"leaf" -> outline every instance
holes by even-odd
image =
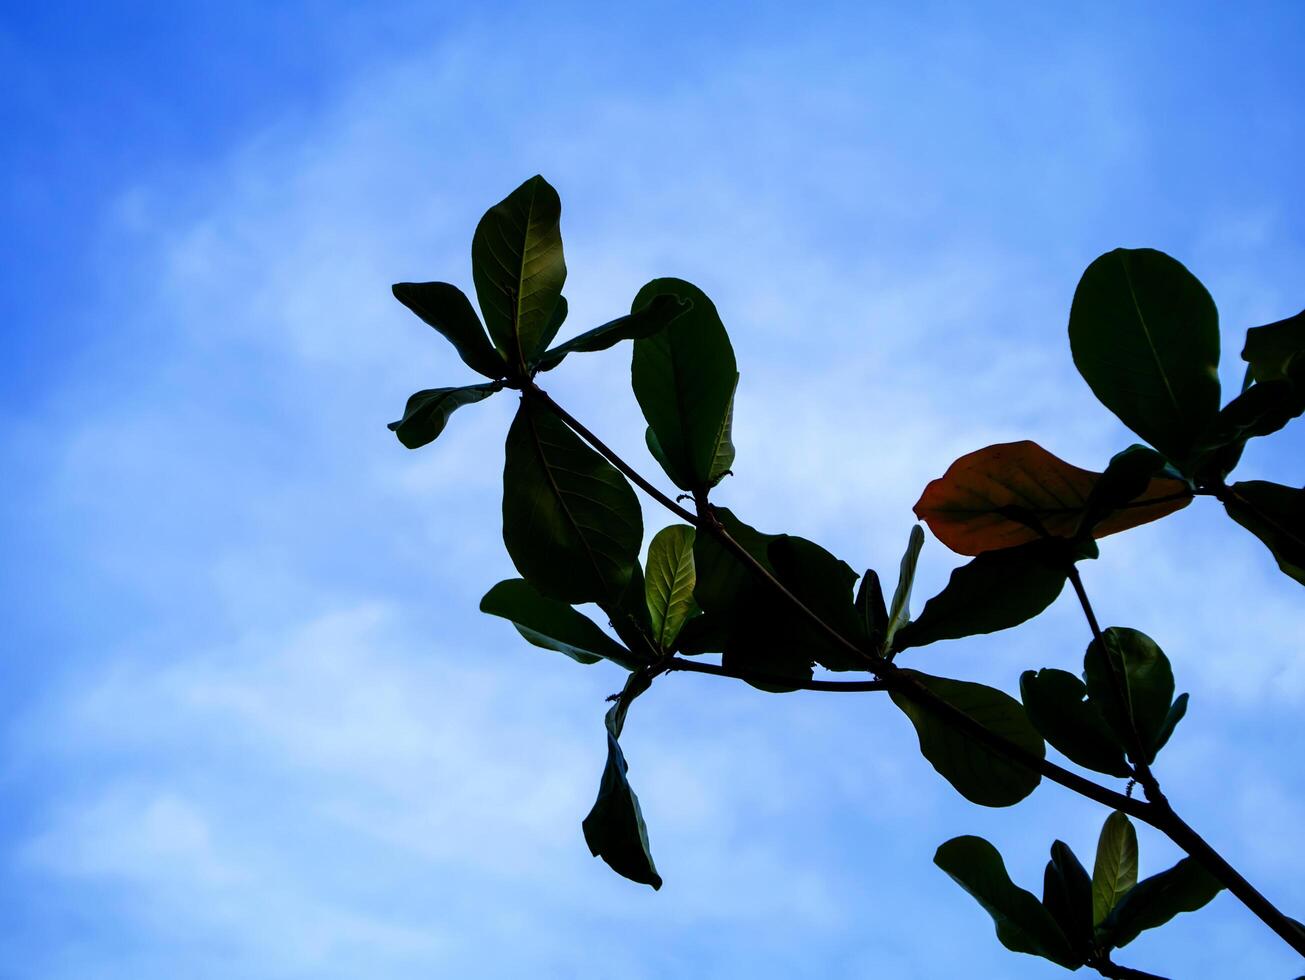
[[[1252,384],[1222,409],[1200,441],[1200,448],[1207,453],[1229,446],[1244,444],[1248,439],[1272,434],[1305,412],[1305,377],[1300,384],[1287,378]]]
[[[525,397],[508,432],[504,473],[503,534],[507,549],[519,573],[543,594],[572,604],[588,601],[611,601],[619,598],[633,574],[642,540],[642,520],[638,501],[624,477],[544,407]]]
[[[989,749],[901,691],[890,690],[890,698],[907,716],[915,727],[923,755],[946,780],[966,799],[983,806],[1000,807],[1013,805],[1028,796],[1042,779],[1039,773]],[[927,689],[981,725],[1038,758],[1046,757],[1043,740],[1030,723],[1020,703],[1003,692],[980,684],[935,677],[912,670],[903,670]]]
[[[732,345],[713,303],[701,290],[680,279],[657,279],[642,287],[633,304],[637,310],[658,295],[672,295],[692,307],[673,320],[665,330],[635,341],[631,372],[634,394],[649,425],[649,447],[672,481],[684,491],[703,492],[715,485],[732,464],[734,455],[730,438],[732,402],[738,376]]]
[[[439,332],[453,345],[462,361],[475,371],[492,379],[502,378],[506,372],[504,361],[491,344],[480,321],[467,296],[455,286],[445,282],[405,283],[393,284],[392,291],[394,296],[420,318]]]
[[[704,532],[695,536],[694,553],[696,580],[694,593],[697,603],[706,613],[730,620],[750,597],[756,578],[753,572],[723,546],[714,535]],[[768,554],[769,545],[778,535],[761,533],[738,519],[727,507],[713,507],[712,512],[728,534],[765,568],[773,573]]]
[[[900,563],[898,581],[888,611],[883,643],[886,650],[891,650],[896,634],[910,622],[910,599],[917,567],[918,559],[924,540],[923,532],[917,524],[912,526],[908,539],[908,544]]]
[[[1104,719],[1133,759],[1133,730],[1141,742],[1144,758],[1132,761],[1148,764],[1152,762],[1165,729],[1174,693],[1174,680],[1168,658],[1153,640],[1138,630],[1113,626],[1103,632],[1104,650],[1095,640],[1089,645],[1084,662],[1084,677],[1089,698],[1098,705]]]
[[[872,569],[867,569],[861,580],[854,602],[854,609],[861,622],[861,629],[871,650],[882,651],[886,645],[886,631],[888,620],[888,615],[878,574]]]
[[[1166,745],[1177,725],[1186,714],[1189,698],[1189,693],[1183,693],[1175,699],[1166,715],[1165,721],[1157,737],[1154,750],[1157,754]]]
[[[1066,581],[1069,558],[1063,541],[1037,541],[1011,548],[985,552],[953,571],[944,590],[927,602],[918,619],[908,624],[897,632],[892,648],[898,651],[942,640],[959,638],[1011,628],[1039,614],[1058,597]]]
[[[1090,505],[1096,512],[1092,518],[1093,536],[1101,537],[1155,520],[1187,505],[1191,498],[1167,499],[1188,490],[1183,482],[1159,477],[1144,483],[1130,496],[1120,498],[1118,467],[1109,477],[1068,464],[1030,440],[989,446],[956,459],[942,477],[928,484],[913,511],[945,546],[961,554],[976,555],[985,551],[1010,547],[1040,539],[1039,525],[1050,536],[1067,538],[1076,535]],[[1093,491],[1106,479],[1106,487],[1093,498]],[[1011,516],[1018,509],[1024,520]]]
[[[1092,884],[1085,870],[1068,845],[1058,840],[1051,846],[1051,858],[1044,872],[1043,904],[1054,918],[1071,946],[1077,953],[1089,955],[1094,945]]]
[[[675,641],[675,650],[679,653],[690,656],[723,652],[729,636],[728,621],[721,616],[700,614],[687,619]]]
[[[1199,437],[1213,419],[1220,406],[1218,312],[1207,290],[1183,265],[1164,253],[1149,249],[1117,249],[1098,258],[1086,270],[1076,290],[1070,312],[1069,333],[1074,363],[1099,400],[1130,428],[1184,471]]]
[[[960,836],[946,842],[935,852],[934,863],[975,899],[993,919],[999,941],[1009,950],[1039,956],[1072,970],[1082,965],[1082,959],[1075,955],[1062,931],[1046,908],[1029,892],[1015,885],[1010,879],[1000,854],[987,840],[974,836]]]
[[[1125,759],[1122,744],[1106,724],[1097,703],[1086,699],[1086,686],[1077,676],[1063,670],[1045,668],[1038,671],[1025,671],[1020,678],[1021,697],[1032,724],[1051,745],[1076,764],[1095,771],[1128,779],[1134,774]]]
[[[660,656],[661,652],[652,641],[652,625],[646,597],[646,585],[642,571],[637,561],[631,567],[631,577],[619,595],[613,599],[599,600],[598,605],[607,616],[610,624],[620,640],[633,650],[651,660]]]
[[[562,320],[557,315],[566,273],[560,229],[561,202],[555,190],[538,174],[521,185],[484,215],[475,231],[472,246],[473,277],[479,302],[490,337],[512,370],[519,372],[531,366],[551,341]]]
[[[482,612],[509,620],[526,640],[537,646],[562,653],[580,663],[591,664],[606,658],[629,670],[634,670],[646,662],[610,638],[592,621],[569,605],[543,595],[524,579],[510,579],[498,583],[481,599],[480,608]]]
[[[1230,517],[1257,537],[1269,548],[1282,572],[1301,584],[1305,584],[1305,489],[1296,489],[1265,481],[1246,481],[1232,484],[1222,502]]]
[[[693,595],[696,578],[693,558],[695,534],[694,528],[687,525],[672,525],[659,531],[650,544],[647,562],[646,585],[646,600],[650,616],[653,641],[664,651],[672,649],[676,639],[689,616],[697,610]]]
[[[630,678],[619,700],[606,714],[608,754],[596,802],[582,824],[584,836],[593,856],[600,857],[615,871],[628,879],[660,889],[662,882],[651,855],[646,827],[637,797],[628,781],[628,766],[618,742],[630,702],[649,685],[641,673],[634,673]]]
[[[796,536],[782,535],[770,540],[767,554],[776,577],[792,595],[845,638],[852,639],[860,635],[854,606],[853,589],[858,577],[851,567],[817,544]],[[785,603],[777,595],[776,606],[769,617],[773,641],[804,652],[804,658],[813,659],[829,670],[865,670],[867,660],[837,643],[805,616]]]
[[[1089,533],[1098,538],[1144,522],[1138,517],[1153,520],[1186,506],[1192,499],[1191,490],[1184,481],[1159,477],[1167,465],[1163,456],[1148,447],[1134,444],[1112,457],[1105,470],[1096,480],[1088,495],[1076,534],[1081,535]],[[1161,498],[1160,504],[1145,504],[1145,501]],[[1096,531],[1103,521],[1108,521],[1104,529]]]
[[[1222,890],[1222,885],[1194,859],[1186,856],[1170,869],[1143,880],[1126,893],[1105,920],[1102,929],[1114,947],[1125,947],[1143,931],[1163,925],[1180,913],[1195,911],[1207,904]]]
[[[663,329],[688,308],[688,303],[670,294],[652,296],[651,301],[629,314],[605,323],[547,351],[537,362],[538,371],[547,371],[557,366],[568,354],[580,352],[594,352],[608,349],[623,340],[646,338]]]
[[[1266,382],[1284,377],[1293,358],[1305,351],[1305,310],[1293,316],[1270,324],[1249,329],[1241,356],[1248,363],[1250,372],[1257,382]]]
[[[462,406],[480,401],[500,390],[502,386],[496,382],[462,387],[429,389],[417,392],[411,396],[406,403],[403,417],[399,420],[388,424],[388,428],[395,432],[401,443],[409,449],[421,448],[433,441],[441,434],[453,412]]]
[[[1093,926],[1101,926],[1121,898],[1136,884],[1138,871],[1138,851],[1136,833],[1127,816],[1121,811],[1113,811],[1104,822],[1098,843],[1092,880]]]

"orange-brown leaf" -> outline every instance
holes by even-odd
[[[1075,534],[1091,491],[1102,474],[1073,466],[1029,440],[988,446],[957,459],[942,477],[929,483],[913,510],[941,542],[959,554],[974,555],[990,550],[1010,547],[1038,539],[1039,531],[1000,511],[1005,508],[1018,508],[1035,517],[1049,535],[1069,538]],[[1191,499],[1183,482],[1157,476],[1140,496],[1109,514],[1094,527],[1093,536],[1098,538],[1155,520],[1184,507]]]

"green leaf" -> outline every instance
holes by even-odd
[[[1020,677],[1021,697],[1031,722],[1047,741],[1070,760],[1083,767],[1123,778],[1131,777],[1134,773],[1126,761],[1121,743],[1106,724],[1097,703],[1086,699],[1086,687],[1079,678],[1068,672],[1052,668],[1025,671]]]
[[[649,546],[646,579],[646,601],[650,616],[653,641],[664,651],[672,649],[681,629],[686,621],[697,609],[693,594],[696,578],[694,566],[694,528],[687,525],[673,525],[660,530]]]
[[[566,273],[560,229],[561,202],[555,190],[539,175],[529,179],[483,216],[474,234],[472,248],[473,277],[479,302],[489,334],[503,358],[516,372],[530,367],[550,343],[561,322],[557,315]]]
[[[539,360],[537,366],[540,371],[547,371],[557,366],[569,353],[604,351],[623,340],[646,338],[665,328],[672,321],[688,309],[688,304],[672,295],[664,294],[652,297],[651,301],[633,312],[592,329],[547,351]]]
[[[1251,438],[1266,436],[1280,430],[1289,422],[1305,412],[1305,377],[1300,384],[1290,379],[1284,378],[1252,384],[1223,408],[1201,440],[1201,449],[1208,452],[1232,445],[1242,444]]]
[[[1051,858],[1044,872],[1043,904],[1053,916],[1072,948],[1079,954],[1090,955],[1094,942],[1092,885],[1086,871],[1068,845],[1058,840],[1052,844]]]
[[[1084,662],[1084,676],[1089,699],[1099,706],[1103,718],[1133,759],[1133,729],[1138,734],[1145,757],[1132,761],[1148,764],[1152,762],[1165,729],[1174,693],[1174,680],[1168,658],[1153,640],[1139,631],[1127,628],[1113,627],[1103,632],[1104,650],[1095,640],[1089,645]]]
[[[980,805],[998,807],[1013,805],[1028,796],[1039,783],[1041,774],[991,750],[938,716],[926,705],[897,690],[890,690],[890,698],[909,718],[916,730],[922,754],[965,798]],[[1040,759],[1046,756],[1042,738],[1033,727],[1019,702],[1003,692],[980,684],[935,677],[906,669],[902,673],[912,677],[934,694],[981,725]]]
[[[636,560],[631,569],[631,576],[625,587],[616,598],[598,601],[598,605],[608,617],[610,624],[620,640],[632,650],[650,659],[660,656],[661,652],[652,641],[653,630],[646,597],[646,585],[642,571]]]
[[[1127,946],[1143,931],[1163,925],[1180,913],[1195,911],[1207,904],[1222,890],[1222,885],[1194,859],[1186,856],[1170,869],[1143,880],[1126,893],[1108,916],[1101,929],[1113,947]]]
[[[732,464],[734,454],[730,438],[732,403],[738,375],[732,346],[714,305],[702,291],[681,279],[656,279],[643,287],[633,303],[636,310],[660,295],[670,295],[692,305],[663,330],[635,341],[631,372],[634,394],[649,425],[649,447],[672,481],[683,490],[702,493],[716,484]]]
[[[854,602],[855,611],[861,623],[861,632],[871,650],[882,651],[886,645],[886,631],[888,620],[888,615],[878,574],[872,569],[867,569],[861,580]]]
[[[1200,436],[1217,414],[1220,402],[1218,314],[1214,303],[1204,286],[1182,264],[1161,252],[1149,249],[1117,249],[1098,258],[1086,270],[1076,290],[1070,314],[1069,332],[1074,363],[1099,400],[1126,425],[1184,470]]]
[[[397,283],[392,286],[393,295],[421,319],[440,333],[453,345],[462,361],[479,373],[493,379],[502,378],[506,372],[503,360],[490,343],[484,329],[467,296],[455,286],[441,282],[422,283]]]
[[[1010,879],[1000,854],[987,840],[974,836],[961,836],[948,841],[939,847],[933,862],[975,899],[993,919],[999,941],[1009,950],[1039,956],[1072,970],[1082,965],[1082,959],[1075,954],[1064,934],[1050,913],[1033,894],[1015,885]]]
[[[908,544],[900,563],[898,581],[888,610],[883,643],[885,650],[891,650],[897,633],[910,622],[910,599],[919,557],[924,541],[923,531],[918,524],[912,526],[908,540]]]
[[[662,879],[656,869],[651,855],[646,827],[638,799],[628,781],[628,766],[618,742],[630,702],[649,685],[642,673],[634,673],[630,678],[619,700],[606,714],[608,754],[596,802],[582,824],[583,834],[593,856],[600,857],[617,873],[635,882],[651,885],[655,890],[661,887]]]
[[[700,614],[687,619],[676,640],[675,647],[677,652],[690,656],[723,652],[729,637],[729,625],[727,620],[720,616]]]
[[[409,449],[421,448],[433,441],[441,434],[453,412],[462,406],[480,401],[500,390],[502,386],[496,382],[462,387],[429,389],[417,392],[408,398],[402,419],[388,424],[388,428],[395,432],[401,443]]]
[[[1183,693],[1176,698],[1167,713],[1164,724],[1158,734],[1154,750],[1157,754],[1166,745],[1177,725],[1186,714],[1189,698],[1189,693]]]
[[[714,535],[704,532],[695,536],[694,553],[696,576],[694,595],[699,606],[708,614],[731,620],[742,606],[746,606],[756,581],[754,573],[720,543]],[[713,507],[712,511],[727,533],[767,570],[773,572],[768,553],[769,545],[778,535],[761,533],[739,520],[727,507]]]
[[[1305,584],[1305,489],[1296,489],[1265,481],[1246,481],[1233,484],[1222,501],[1230,517],[1257,537],[1269,548],[1282,572],[1301,584]]]
[[[537,646],[562,653],[580,663],[591,664],[601,659],[608,659],[631,671],[648,661],[636,656],[606,635],[595,623],[566,603],[544,596],[524,579],[510,579],[498,583],[481,599],[480,608],[482,612],[509,620],[526,640]]]
[[[642,518],[637,499],[623,476],[551,413],[532,399],[524,397],[507,436],[503,506],[503,534],[506,547],[519,573],[542,593],[569,603],[617,600],[633,574],[642,540]]]
[[[1248,362],[1250,371],[1257,382],[1266,382],[1284,377],[1293,358],[1305,351],[1305,310],[1293,316],[1270,324],[1249,329],[1241,357]]]
[[[817,544],[797,536],[781,535],[769,542],[768,555],[776,578],[809,609],[846,638],[853,639],[860,635],[853,597],[853,587],[858,577],[851,567]],[[778,640],[791,648],[805,650],[805,655],[830,670],[865,670],[866,658],[857,656],[835,641],[803,615],[777,598],[772,621]]]
[[[1066,580],[1069,561],[1063,540],[1041,540],[1019,546],[983,553],[953,571],[945,589],[927,602],[918,619],[898,630],[892,646],[897,651],[942,640],[993,632],[1013,627],[1039,614],[1058,597]]]
[[[1094,927],[1102,925],[1122,897],[1136,884],[1138,871],[1138,851],[1136,833],[1127,815],[1120,811],[1113,811],[1104,822],[1097,846],[1092,882],[1092,919]]]
[[[1096,526],[1115,512],[1141,497],[1154,487],[1172,486],[1175,492],[1182,492],[1182,485],[1154,479],[1165,470],[1165,458],[1146,446],[1133,445],[1112,457],[1106,469],[1090,490],[1077,531],[1079,535],[1089,534]]]

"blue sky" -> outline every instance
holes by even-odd
[[[811,535],[857,567],[895,568],[919,490],[964,451],[1025,437],[1094,469],[1132,440],[1073,372],[1064,326],[1075,281],[1091,258],[1118,245],[1161,247],[1182,260],[1212,289],[1224,323],[1225,384],[1234,383],[1243,328],[1298,311],[1305,254],[1298,5],[965,5],[849,6],[608,5],[54,4],[0,6],[0,473],[0,610],[7,630],[0,651],[0,977],[1008,977],[1053,977],[1059,968],[1001,950],[985,915],[929,863],[936,844],[961,832],[987,835],[1031,888],[1057,836],[1089,861],[1104,812],[1049,785],[1010,812],[969,807],[920,760],[907,722],[877,697],[768,696],[709,678],[673,675],[637,704],[623,738],[666,886],[656,895],[590,859],[578,829],[602,771],[602,703],[621,678],[531,648],[475,608],[482,591],[512,572],[498,536],[501,439],[513,406],[506,395],[462,412],[435,446],[410,454],[384,429],[412,390],[465,379],[462,363],[388,295],[391,281],[440,278],[470,286],[469,241],[478,215],[528,175],[542,171],[563,196],[572,331],[616,316],[647,278],[678,274],[706,288],[729,326],[740,363],[735,473],[718,495],[757,527]],[[1193,706],[1159,767],[1171,796],[1196,826],[1287,911],[1305,911],[1305,795],[1300,594],[1253,540],[1209,505],[1108,541],[1084,575],[1104,621],[1145,629],[1167,650]],[[1182,977],[1295,976],[1296,958],[1227,895],[1127,948],[1120,961]],[[912,666],[1014,689],[1022,668],[1079,664],[1086,632],[1068,595],[1026,628],[912,652]],[[548,381],[553,394],[649,471],[622,349],[570,361]],[[1250,450],[1238,475],[1301,483],[1298,429]],[[917,596],[939,589],[957,558],[929,541]],[[1171,864],[1175,849],[1143,831],[1143,872]]]

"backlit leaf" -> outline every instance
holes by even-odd
[[[536,646],[562,653],[580,663],[590,664],[602,659],[608,659],[632,671],[648,661],[638,658],[608,636],[592,621],[568,604],[545,596],[523,579],[512,579],[498,583],[481,599],[480,608],[482,612],[509,620],[523,637]]]
[[[501,385],[493,383],[453,388],[441,388],[418,391],[407,400],[403,417],[399,420],[388,424],[388,428],[395,432],[401,443],[409,449],[419,448],[432,442],[441,434],[453,412],[460,407],[483,400],[501,389]]]
[[[1092,882],[1093,926],[1102,924],[1121,898],[1136,884],[1138,872],[1138,850],[1136,832],[1126,814],[1120,811],[1113,811],[1104,822],[1097,847]]]
[[[653,641],[663,650],[671,650],[685,622],[697,609],[693,594],[696,581],[693,556],[695,535],[694,528],[687,525],[672,525],[661,530],[654,537],[649,547],[646,576],[646,600],[650,616]]]
[[[1077,676],[1062,670],[1046,668],[1039,671],[1026,671],[1020,678],[1021,696],[1030,720],[1046,741],[1072,761],[1086,768],[1124,778],[1132,777],[1132,770],[1126,761],[1121,742],[1107,725],[1097,704],[1086,699],[1086,686]]]
[[[1229,516],[1260,539],[1269,549],[1282,572],[1301,584],[1305,584],[1305,489],[1296,489],[1265,481],[1246,481],[1233,484],[1223,502]]]
[[[441,282],[397,283],[391,288],[394,296],[420,318],[439,332],[452,344],[462,360],[474,370],[490,378],[496,379],[505,376],[505,366],[502,358],[492,346],[480,321],[466,295],[454,285]]]

